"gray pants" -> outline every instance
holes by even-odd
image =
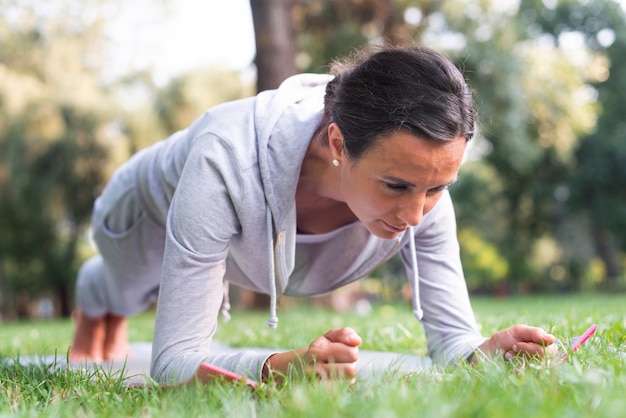
[[[122,167],[115,174],[95,203],[92,222],[94,239],[100,252],[85,262],[79,271],[76,286],[76,302],[88,317],[97,317],[110,313],[126,316],[132,315],[147,309],[157,296],[161,273],[164,248],[165,232],[164,228],[151,219],[143,208],[131,173]]]

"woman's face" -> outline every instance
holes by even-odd
[[[456,181],[457,175],[466,146],[466,139],[460,136],[451,141],[443,143],[430,140],[425,140],[405,132],[397,132],[379,140],[359,160],[351,160],[343,150],[343,141],[334,143],[334,156],[340,160],[341,180],[341,192],[346,204],[371,233],[381,238],[391,239],[396,237],[410,226],[418,225],[424,215],[432,209],[448,186]],[[331,136],[331,148],[333,144]]]

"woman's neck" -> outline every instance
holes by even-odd
[[[339,202],[343,202],[343,198],[340,187],[340,174],[339,169],[331,164],[332,158],[329,146],[324,142],[328,140],[323,129],[318,129],[310,142],[309,146],[303,160],[299,177],[296,196],[296,200],[301,199],[302,203],[309,202],[317,202],[318,205],[328,200],[327,204],[331,204]]]
[[[307,233],[321,233],[328,232],[347,224],[354,222],[357,218],[344,202],[340,184],[340,169],[331,164],[332,156],[329,147],[323,142],[325,135],[318,134],[312,139],[303,161],[296,191],[296,206],[298,230]]]

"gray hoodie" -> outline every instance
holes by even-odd
[[[208,111],[188,128],[139,153],[133,163],[141,199],[149,215],[156,223],[166,227],[165,248],[155,327],[151,373],[155,380],[166,383],[186,381],[203,361],[260,380],[262,367],[268,355],[244,350],[236,354],[212,353],[211,344],[224,292],[224,280],[271,296],[270,328],[277,326],[276,303],[281,294],[305,295],[326,293],[365,276],[400,251],[414,294],[414,311],[425,327],[429,354],[438,363],[449,363],[469,356],[484,340],[477,330],[460,263],[453,206],[447,192],[416,227],[394,240],[384,240],[374,236],[358,223],[343,228],[333,235],[333,245],[347,250],[335,257],[342,262],[326,264],[324,274],[310,270],[298,272],[296,256],[301,245],[297,243],[295,194],[301,163],[316,128],[321,121],[325,86],[330,76],[309,74],[289,78],[277,90],[264,92],[254,97],[220,105]]]

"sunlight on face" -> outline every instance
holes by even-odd
[[[460,136],[451,141],[444,143],[421,139],[407,132],[396,132],[376,142],[371,149],[358,160],[349,160],[342,165],[341,178],[342,192],[347,205],[369,231],[380,238],[391,239],[396,237],[410,226],[418,225],[424,215],[432,209],[446,188],[456,180],[466,146],[466,139]]]

